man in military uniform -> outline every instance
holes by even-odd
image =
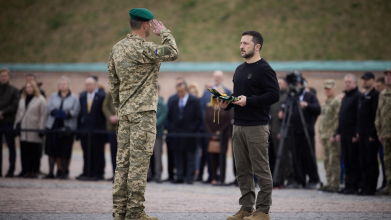
[[[115,172],[113,187],[113,214],[114,220],[134,219],[147,220],[158,219],[148,216],[144,211],[144,196],[147,179],[147,174],[150,158],[152,154],[156,136],[156,115],[158,95],[158,73],[162,61],[172,61],[177,59],[179,53],[174,38],[161,22],[154,20],[154,15],[147,9],[136,8],[129,11],[132,34],[128,34],[127,37],[113,46],[108,63],[108,76],[111,92],[119,123],[117,132],[118,148],[116,161],[117,165]],[[162,38],[162,45],[157,45],[144,39],[150,35],[150,26],[154,27],[153,33]]]
[[[324,88],[325,94],[327,98],[325,102],[322,107],[320,124],[319,128],[319,132],[324,151],[324,165],[326,172],[327,184],[319,190],[330,192],[337,192],[339,188],[340,176],[341,169],[340,164],[341,150],[339,142],[337,142],[335,137],[337,133],[338,125],[338,117],[341,104],[341,100],[335,96],[335,84],[334,80],[324,80]]]
[[[280,89],[280,100],[276,103],[271,106],[270,110],[271,118],[270,122],[271,126],[271,137],[273,144],[273,149],[277,157],[279,145],[280,139],[280,133],[282,121],[282,117],[280,117],[279,112],[281,110],[281,106],[286,99],[288,95],[288,86],[285,77],[278,77],[278,82]],[[292,174],[291,153],[288,146],[284,146],[283,151],[281,157],[279,168],[276,180],[272,185],[277,188],[282,188],[286,179],[288,179],[288,186],[292,181]],[[274,172],[274,168],[272,168]]]
[[[384,158],[385,166],[385,170],[387,178],[387,184],[383,191],[378,192],[381,194],[391,195],[391,110],[390,112],[391,106],[391,67],[384,72],[385,76],[385,82],[386,88],[380,93],[379,97],[378,106],[377,110],[375,123],[379,140],[383,143],[385,151]]]

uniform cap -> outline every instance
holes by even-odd
[[[360,78],[363,79],[372,79],[370,78],[375,79],[375,75],[371,72],[368,72],[364,73],[364,75]]]
[[[129,11],[130,18],[137,21],[149,21],[154,19],[154,16],[152,12],[147,9],[143,8],[134,8]]]
[[[391,72],[391,68],[388,68],[388,70],[387,68],[385,72],[384,70],[384,74],[388,73],[386,72]]]
[[[330,79],[326,80],[324,80],[324,88],[326,88],[330,89],[334,87],[335,85],[335,84],[334,80]]]

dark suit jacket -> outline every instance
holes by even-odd
[[[308,102],[308,106],[306,108],[302,108],[302,110],[306,125],[306,127],[309,133],[309,135],[313,135],[315,134],[314,127],[315,122],[317,118],[320,114],[321,112],[321,108],[318,100],[314,94],[307,92],[304,95],[302,102],[303,101]],[[291,129],[294,133],[295,134],[299,134],[304,135],[304,131],[299,112],[298,108],[296,104],[294,104],[292,110],[291,125]]]
[[[95,93],[94,99],[92,104],[90,113],[87,112],[87,92],[82,92],[79,99],[80,103],[81,109],[78,119],[78,128],[82,130],[85,129],[106,130],[106,119],[102,109],[103,102],[106,94],[104,92],[98,91],[100,92]]]
[[[177,97],[170,103],[168,115],[167,117],[168,121],[168,129],[167,129],[169,133],[197,133],[202,122],[202,114],[200,105],[199,100],[195,97],[190,94],[185,107],[184,108],[183,113],[180,113],[179,104],[179,98]],[[196,151],[196,138],[182,137],[170,137],[170,150],[179,151]]]

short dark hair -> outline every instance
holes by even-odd
[[[385,84],[385,78],[383,77],[381,77],[377,79],[376,82],[381,82],[379,83]]]
[[[31,76],[35,78],[36,80],[36,75],[32,73],[27,73],[26,76],[27,77]]]
[[[309,87],[310,92],[314,94],[315,95],[317,95],[317,90],[314,88],[313,87]]]
[[[185,82],[181,82],[176,85],[176,89],[177,88],[181,86],[184,85],[186,90],[188,89],[187,83],[184,81]]]
[[[140,30],[141,26],[142,28],[143,21],[138,21],[131,18],[129,18],[129,20],[130,26],[132,30]]]
[[[91,78],[93,78],[97,83],[99,79],[98,76],[94,75],[90,75],[86,78],[90,77]]]
[[[247,35],[249,35],[253,37],[252,40],[254,43],[254,47],[256,44],[260,44],[261,45],[260,52],[263,46],[263,37],[259,32],[252,30],[250,31],[246,31],[242,33],[242,36]]]

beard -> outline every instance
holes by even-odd
[[[240,51],[243,52],[246,54],[240,56],[242,56],[242,58],[246,58],[245,59],[253,57],[255,53],[255,45],[253,49],[253,50],[248,52],[248,54],[246,51],[242,50]]]

